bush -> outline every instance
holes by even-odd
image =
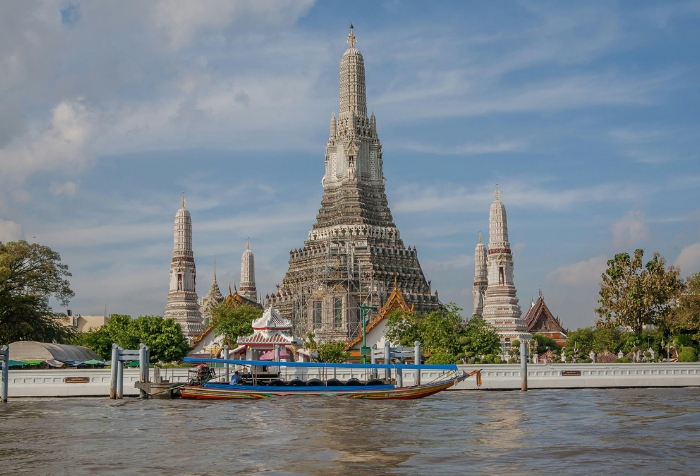
[[[630,357],[624,356],[626,357],[619,358],[614,360],[613,363],[632,363],[632,359]]]
[[[686,347],[682,347],[682,351],[680,353],[678,357],[678,362],[693,362],[697,361],[697,355],[696,350],[692,347],[684,346]]]
[[[425,363],[428,364],[452,364],[456,363],[458,359],[455,355],[448,352],[442,351],[437,351],[432,353]]]

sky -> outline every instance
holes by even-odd
[[[78,314],[162,315],[166,301],[175,216],[183,190],[192,218],[199,297],[208,292],[215,258],[221,292],[240,280],[240,260],[248,237],[255,255],[257,287],[264,294],[273,292],[288,267],[289,250],[301,247],[320,207],[324,156],[331,114],[339,108],[339,66],[351,21],[365,60],[368,108],[374,111],[383,152],[388,202],[405,244],[417,247],[420,264],[443,302],[454,301],[471,314],[475,248],[479,229],[488,240],[488,215],[496,182],[507,210],[517,290],[524,313],[541,290],[551,311],[570,329],[593,325],[601,272],[614,254],[643,248],[647,258],[657,251],[684,276],[700,271],[700,1],[504,2],[300,1],[14,1],[0,0],[0,242],[23,239],[52,247],[69,267],[75,296],[68,307]]]

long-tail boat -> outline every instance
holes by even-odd
[[[303,362],[279,362],[191,358],[184,358],[188,362],[202,364],[205,371],[199,373],[211,379],[194,380],[180,389],[180,397],[191,399],[265,399],[275,397],[328,397],[383,400],[390,399],[415,399],[427,397],[447,389],[471,376],[476,375],[477,385],[481,384],[480,370],[468,372],[458,370],[457,365],[448,365],[370,364],[313,363]],[[276,368],[299,368],[303,369],[316,368],[319,376],[326,377],[329,369],[344,370],[354,371],[387,369],[395,371],[397,376],[404,370],[420,371],[425,370],[433,370],[444,371],[443,375],[428,383],[410,386],[398,386],[395,379],[381,380],[369,377],[363,382],[354,377],[345,382],[332,378],[312,378],[306,381],[296,378],[296,370],[290,381],[268,377],[265,381],[257,376],[257,370],[262,366]],[[209,364],[225,364],[241,366],[253,369],[244,383],[235,384],[215,382],[211,370],[204,367]]]

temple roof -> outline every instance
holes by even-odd
[[[409,307],[402,293],[398,288],[395,280],[392,292],[386,302],[380,309],[376,317],[366,325],[366,331],[367,333],[379,324],[390,313],[396,310],[400,310],[408,312],[412,312],[415,309],[413,304]],[[362,334],[361,334],[346,345],[346,350],[348,350],[362,342]]]
[[[291,329],[292,325],[291,321],[283,318],[280,314],[274,307],[271,306],[265,310],[261,318],[253,321],[252,325],[253,329],[282,329],[287,330]]]
[[[558,332],[565,335],[566,333],[557,316],[555,318],[545,303],[541,292],[540,295],[535,303],[531,305],[524,319],[527,329],[530,334],[548,332]]]

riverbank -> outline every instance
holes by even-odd
[[[695,387],[700,387],[700,363],[656,363],[652,364],[529,364],[528,369],[528,389],[568,388],[572,389],[595,388]],[[9,375],[9,398],[28,397],[67,397],[108,396],[111,376],[109,369],[49,369],[45,370],[10,370]],[[504,365],[458,366],[467,371],[482,369],[482,387],[477,387],[475,378],[466,379],[452,390],[520,390],[520,367],[517,363]],[[133,386],[139,379],[139,369],[124,369],[124,396],[137,396],[140,392]],[[173,383],[187,383],[187,368],[161,369],[161,377]],[[305,379],[317,377],[317,371],[287,369],[282,378],[289,380],[295,377]],[[353,377],[365,379],[364,371],[338,371],[334,376],[343,381]],[[421,382],[426,383],[443,374],[436,371],[422,371]],[[413,385],[415,376],[413,371],[404,371],[404,385]]]

